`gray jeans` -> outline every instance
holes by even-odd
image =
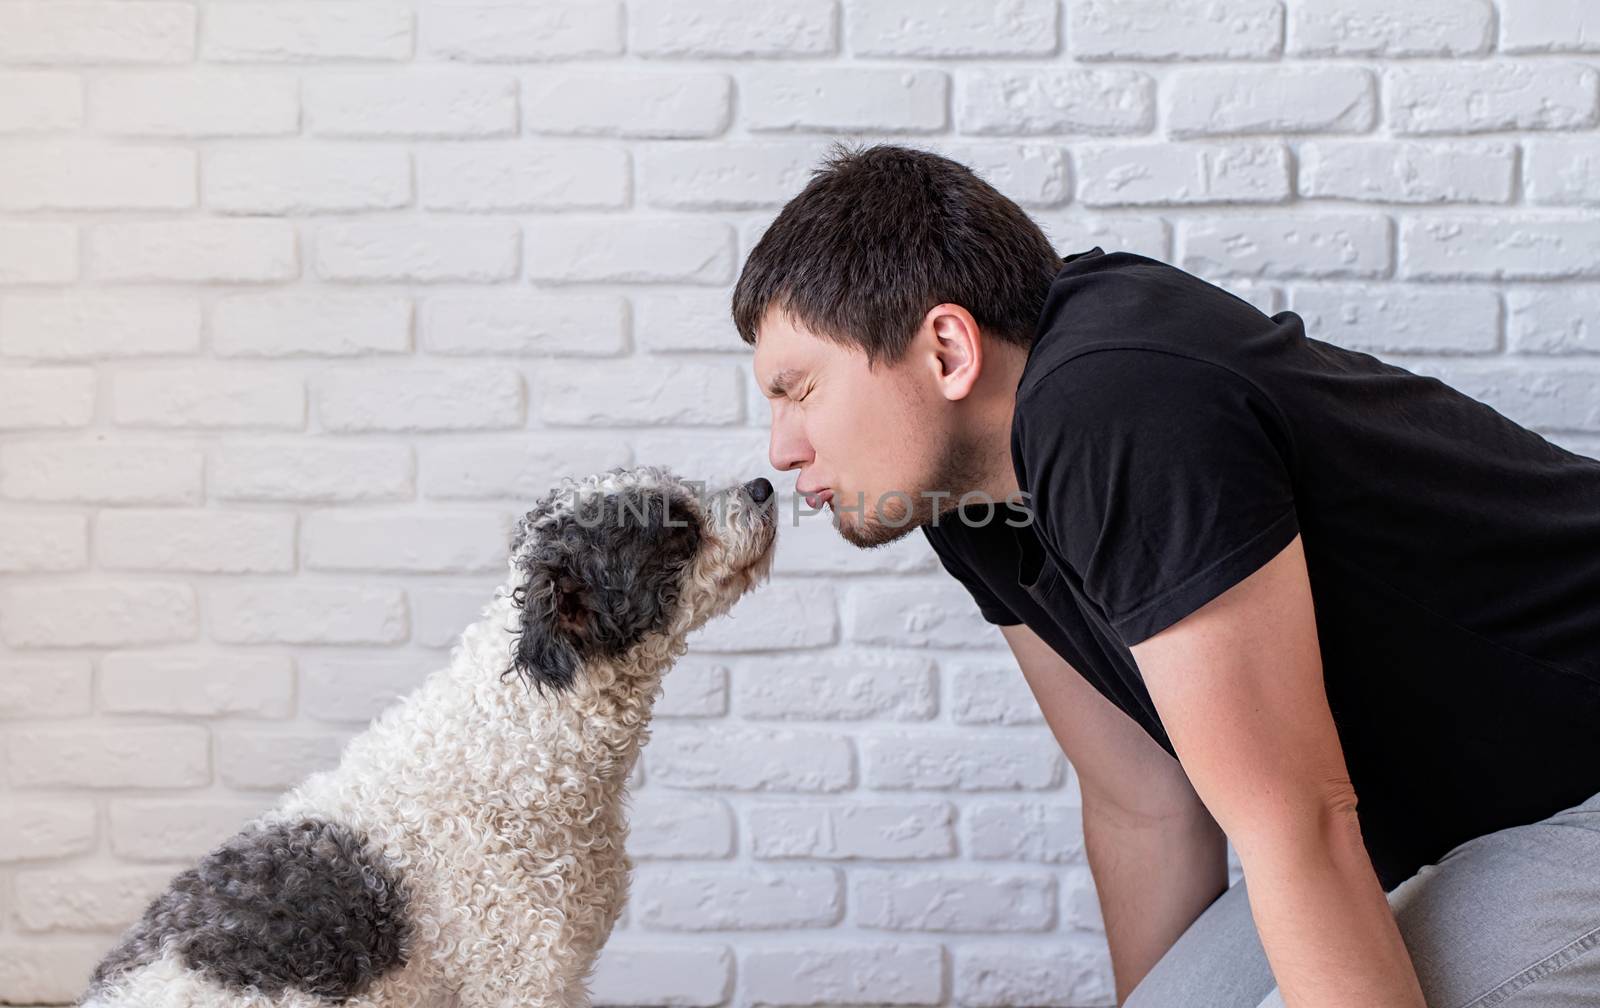
[[[1418,975],[1428,1008],[1574,1008],[1600,1006],[1600,798],[1600,794],[1536,823],[1506,829],[1466,841],[1392,890],[1387,897]],[[1128,996],[1123,1008],[1281,1008],[1284,1004],[1261,946],[1241,879],[1220,896],[1197,918]]]

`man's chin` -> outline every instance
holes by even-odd
[[[857,548],[870,549],[887,545],[902,538],[916,530],[918,525],[909,515],[903,524],[890,524],[873,518],[865,519],[853,512],[848,515],[835,510],[831,501],[827,506],[832,510],[832,524],[842,539]]]

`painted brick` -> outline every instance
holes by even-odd
[[[133,924],[151,900],[167,886],[171,873],[163,869],[128,869],[98,870],[75,868],[71,869],[34,869],[19,871],[14,878],[15,903],[14,915],[21,930],[30,932],[53,931],[99,932],[116,933]]]
[[[786,804],[763,802],[748,809],[751,852],[756,858],[769,859],[852,860],[856,859],[891,860],[945,859],[955,855],[954,808],[946,802],[817,804]]]
[[[700,138],[718,135],[726,129],[731,117],[732,80],[722,73],[564,69],[530,71],[522,79],[522,129],[533,134],[608,136],[635,138]]]
[[[741,667],[733,678],[735,711],[747,719],[861,720],[914,721],[930,719],[937,710],[937,683],[932,661],[911,658],[861,656],[857,658],[831,658],[786,661],[782,657],[761,660]]]
[[[516,77],[499,72],[460,72],[431,69],[399,75],[332,73],[307,77],[302,84],[305,132],[322,137],[387,137],[462,138],[505,136],[516,133],[518,89]]]
[[[77,280],[80,271],[78,250],[79,229],[73,224],[41,221],[31,222],[0,222],[0,284],[9,285],[32,284],[67,284]]]
[[[343,357],[407,353],[411,348],[412,309],[410,299],[401,294],[318,290],[314,293],[279,292],[235,294],[216,299],[211,312],[211,349],[214,356],[230,358]]]
[[[307,409],[304,382],[297,374],[269,373],[214,366],[186,366],[144,369],[112,376],[110,383],[110,407],[113,423],[128,427],[214,429],[259,429],[300,430],[304,425]]]
[[[1581,64],[1561,62],[1477,62],[1390,68],[1383,86],[1386,103],[1385,118],[1395,134],[1472,133],[1511,130],[1559,130],[1594,126],[1600,107],[1600,72]]]
[[[97,690],[101,709],[113,713],[201,716],[287,717],[292,710],[293,666],[288,656],[236,654],[224,656],[115,652],[101,658]]]
[[[1003,5],[969,4],[945,0],[933,3],[894,0],[869,4],[846,3],[846,33],[853,56],[928,58],[994,56],[1049,56],[1057,50],[1059,5],[1050,0],[1027,0]]]
[[[0,147],[0,210],[175,210],[196,206],[196,157],[193,151],[167,146],[113,146],[93,140],[10,141]]]
[[[931,943],[884,943],[858,940],[851,942],[788,944],[778,947],[754,946],[740,956],[740,974],[745,990],[754,1003],[803,1006],[938,1005],[945,999],[944,956],[940,945]]]
[[[1417,0],[1400,6],[1385,0],[1301,0],[1288,6],[1288,52],[1297,56],[1421,57],[1482,55],[1492,46],[1495,12],[1489,0]]]
[[[646,860],[685,859],[708,860],[729,858],[734,854],[734,820],[730,807],[720,798],[687,796],[677,792],[648,789],[631,797],[627,849],[633,857]]]
[[[1107,135],[1147,133],[1153,126],[1155,115],[1155,87],[1153,79],[1141,71],[1088,69],[985,69],[961,71],[958,75],[957,120],[961,133],[980,135],[1016,135],[1074,133]]]
[[[1518,0],[1503,5],[1500,14],[1500,48],[1507,53],[1600,52],[1600,11],[1585,0]]]
[[[1106,1005],[1114,1003],[1108,952],[1097,937],[1052,942],[1047,949],[1020,948],[1017,944],[967,943],[956,952],[953,974],[955,1003],[970,1008],[1004,1008],[1023,1004]]]
[[[266,808],[265,801],[218,800],[213,798],[163,799],[128,798],[108,802],[108,827],[111,848],[118,857],[136,862],[191,862],[219,845],[244,826],[245,822]]]
[[[1577,218],[1553,218],[1494,215],[1454,215],[1402,218],[1399,231],[1399,274],[1406,279],[1556,279],[1600,276],[1600,235],[1589,220]]]
[[[511,528],[500,519],[487,519],[481,512],[437,512],[425,515],[365,513],[341,509],[311,512],[303,517],[300,540],[306,570],[393,573],[483,573],[504,571],[506,564],[506,544],[511,538]]]
[[[52,70],[16,70],[0,72],[0,133],[44,132],[76,129],[83,124],[83,87],[81,78],[74,73]]]
[[[1081,144],[1075,148],[1080,202],[1095,207],[1224,203],[1283,203],[1290,195],[1290,170],[1286,150],[1280,142],[1262,141],[1246,143]]]
[[[1011,732],[993,735],[968,732],[936,732],[912,734],[881,732],[863,740],[864,784],[873,790],[952,790],[956,791],[1039,790],[1057,788],[1065,778],[1066,763],[1058,746],[1048,734],[1037,733],[1030,738]]]
[[[1053,877],[1044,874],[966,873],[920,869],[913,871],[889,871],[862,869],[852,875],[850,897],[855,923],[864,928],[897,931],[974,932],[1037,932],[1049,929],[1055,920],[1055,885]]]
[[[424,219],[418,222],[396,220],[323,225],[314,236],[313,263],[318,276],[324,279],[367,282],[439,282],[443,281],[488,282],[507,280],[517,275],[521,241],[520,229],[514,221],[489,221]]]
[[[205,727],[188,725],[109,727],[105,728],[28,728],[11,731],[6,739],[10,783],[16,787],[108,789],[198,787],[208,783],[211,776],[209,733]]]
[[[329,372],[312,386],[316,414],[324,430],[345,432],[503,429],[521,425],[524,414],[522,383],[517,373],[499,366],[447,365],[442,367],[367,369]]]
[[[535,439],[519,434],[474,437],[470,444],[425,445],[420,446],[420,493],[427,498],[441,500],[500,498],[505,497],[529,502],[548,492],[552,483],[563,475],[581,476],[600,469],[626,464],[631,456],[625,444],[599,434],[550,433]],[[517,517],[526,512],[525,507],[515,513]]]
[[[93,804],[86,800],[69,801],[28,799],[8,795],[6,816],[0,823],[0,864],[67,857],[87,852],[94,845],[96,834],[96,816]]]
[[[214,499],[232,501],[277,501],[328,502],[393,501],[411,498],[415,485],[415,466],[408,445],[353,444],[302,442],[276,444],[232,441],[208,452],[208,491]]]
[[[654,729],[652,741],[644,755],[650,779],[666,787],[742,791],[828,792],[844,790],[854,784],[855,760],[850,742],[845,736],[812,731],[769,730],[743,726],[664,724]]]
[[[94,412],[96,382],[93,369],[79,367],[0,368],[0,430],[16,430],[85,427],[91,422]],[[0,570],[5,566],[6,547],[0,545]],[[6,530],[0,527],[0,542],[6,538]]]
[[[1086,858],[1082,825],[1082,807],[1057,802],[983,801],[966,806],[963,817],[965,828],[964,847],[973,859],[1061,864],[1084,863]]]
[[[1180,235],[1180,260],[1185,270],[1204,276],[1303,277],[1353,278],[1387,276],[1393,268],[1391,251],[1393,227],[1387,216],[1274,212],[1243,217],[1195,217],[1187,219]]]
[[[1167,105],[1164,117],[1169,134],[1178,137],[1236,134],[1357,133],[1370,132],[1376,122],[1376,77],[1364,68],[1331,67],[1285,68],[1176,69],[1166,80]]]
[[[1419,204],[1440,203],[1507,203],[1514,199],[1516,144],[1497,141],[1453,143],[1402,141],[1310,141],[1299,148],[1299,194],[1306,197]]]
[[[101,578],[83,585],[43,583],[25,587],[19,585],[0,592],[0,639],[12,647],[70,647],[186,643],[198,638],[198,617],[193,586],[177,581],[138,580],[127,578]],[[97,614],[92,622],[81,619],[85,610]]]
[[[185,448],[152,444],[119,443],[69,444],[16,442],[0,446],[0,497],[37,502],[131,504],[196,504],[201,500],[201,454]]]
[[[19,514],[9,516],[0,526],[0,572],[12,573],[83,570],[88,564],[87,540],[88,534],[88,518],[80,514]],[[0,378],[0,395],[4,394],[8,382]],[[0,405],[0,416],[12,407]],[[44,381],[43,385],[47,390],[50,384]]]
[[[408,624],[404,599],[398,590],[374,587],[283,587],[264,585],[257,587],[215,587],[208,591],[208,627],[211,638],[227,644],[386,644],[404,641]]]
[[[421,205],[429,209],[459,211],[511,210],[620,209],[626,205],[629,189],[628,157],[622,150],[593,144],[540,142],[533,145],[464,142],[427,148],[419,152],[417,169]]]
[[[838,44],[836,0],[683,0],[670,4],[634,4],[628,11],[628,49],[645,57],[698,58],[756,58],[813,57],[834,54]]]
[[[236,511],[171,509],[155,510],[120,509],[103,511],[97,518],[94,533],[98,565],[109,570],[152,571],[191,571],[201,573],[288,573],[294,570],[294,538],[295,522],[294,515]]]
[[[1331,284],[1291,288],[1289,307],[1304,319],[1308,335],[1345,347],[1370,353],[1487,353],[1499,349],[1502,312],[1499,298],[1493,290],[1455,285],[1439,287],[1429,286],[1354,284]]]
[[[410,205],[412,196],[410,157],[403,151],[376,147],[343,147],[333,150],[298,145],[267,148],[256,146],[218,149],[206,153],[201,172],[202,203],[222,213],[279,215],[397,209]]]
[[[0,353],[10,356],[65,360],[192,354],[200,349],[202,316],[199,300],[192,295],[134,292],[96,292],[89,290],[67,294],[13,294],[0,303]]]
[[[1275,58],[1280,54],[1284,6],[1275,0],[1152,0],[1078,0],[1069,6],[1068,51],[1075,60],[1160,60],[1210,58],[1241,59]]]
[[[195,51],[196,8],[193,4],[163,0],[91,0],[87,2],[19,2],[0,5],[0,61],[19,63],[179,63],[191,60]]]
[[[600,953],[589,991],[595,1004],[633,1008],[670,1005],[686,1008],[708,1008],[726,1003],[733,984],[733,955],[726,945],[648,943],[634,936],[608,941]]]
[[[337,766],[345,743],[353,732],[266,732],[218,728],[216,735],[216,755],[219,778],[231,788],[279,791],[294,786],[312,773],[329,770]]]
[[[428,297],[419,306],[419,344],[430,354],[445,356],[619,356],[627,350],[627,317],[625,300],[613,294],[561,294],[497,291],[467,294],[444,293]]]
[[[1542,286],[1517,287],[1506,290],[1508,342],[1510,350],[1520,353],[1576,354],[1600,352],[1600,330],[1593,321],[1600,317],[1600,288],[1592,285],[1549,288]]]
[[[529,223],[527,246],[527,275],[533,281],[551,283],[583,283],[587,282],[725,284],[734,279],[734,233],[727,223],[686,215],[678,218],[636,217],[627,220],[549,216]]]
[[[452,60],[487,62],[541,61],[612,56],[622,52],[623,4],[614,0],[543,0],[539,4],[459,3],[428,5],[420,8],[420,51],[434,57]]]
[[[961,664],[949,669],[947,673],[951,698],[951,719],[958,724],[1035,724],[1044,723],[1038,702],[1014,661],[983,665]]]
[[[654,931],[765,930],[829,926],[838,922],[843,914],[842,878],[836,869],[827,867],[771,869],[735,868],[708,868],[670,864],[645,864],[634,870],[629,900],[641,928]]]
[[[302,713],[318,721],[365,723],[417,688],[434,669],[434,661],[424,658],[343,659],[314,656],[300,659],[299,708]]]
[[[91,273],[103,281],[214,282],[228,283],[272,282],[294,279],[300,272],[295,231],[289,223],[269,220],[209,220],[100,223],[87,229],[87,259]]]
[[[942,71],[865,68],[787,68],[774,65],[752,70],[740,80],[740,104],[744,124],[750,131],[879,131],[889,133],[923,133],[943,130],[948,124],[949,78]]]
[[[317,60],[404,60],[412,54],[412,13],[406,4],[382,2],[291,2],[234,2],[206,9],[201,46],[203,57],[216,62],[301,62]]]
[[[298,81],[275,73],[187,70],[109,74],[91,79],[88,90],[88,106],[90,125],[107,134],[162,137],[279,136],[297,132],[300,119]]]

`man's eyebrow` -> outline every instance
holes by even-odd
[[[767,391],[769,396],[776,397],[786,395],[790,386],[799,376],[799,372],[793,369],[785,368],[772,377],[768,385]]]

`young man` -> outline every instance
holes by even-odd
[[[1310,337],[1293,311],[1268,316],[1223,290],[1157,259],[1094,247],[1062,258],[1024,212],[961,165],[923,150],[881,146],[833,151],[750,252],[731,309],[772,410],[771,458],[813,506],[829,505],[842,537],[867,548],[919,530],[1007,640],[1082,785],[1084,829],[1121,1001],[1139,1008],[1288,1005],[1298,1008],[1600,1005],[1600,513],[1600,462],[1568,452],[1441,382]],[[1245,879],[1227,887],[1226,841],[1237,850]]]

